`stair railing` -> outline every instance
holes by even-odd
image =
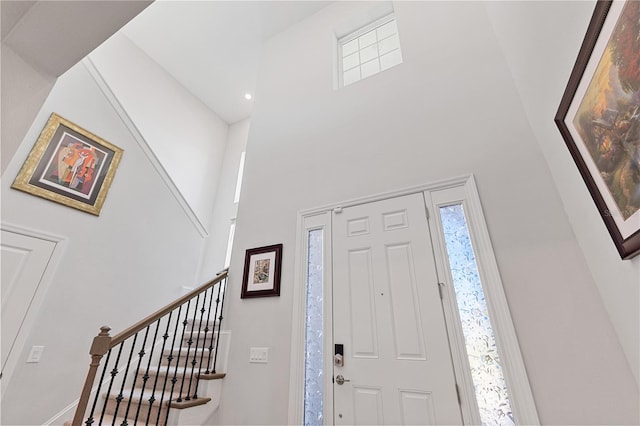
[[[110,327],[104,325],[94,339],[90,349],[91,360],[88,373],[71,426],[102,424],[107,412],[112,418],[121,417],[146,424],[166,424],[171,406],[180,404],[197,405],[197,390],[200,377],[211,377],[215,375],[227,277],[227,270],[223,270],[211,281],[195,289],[163,308],[114,336],[109,335]],[[100,366],[106,354],[97,385],[96,380]],[[158,333],[162,334],[158,341]]]

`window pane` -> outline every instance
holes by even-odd
[[[379,72],[380,70],[379,61],[376,59],[367,63],[363,64],[361,68],[362,78],[365,78],[369,76]]]
[[[402,61],[401,51],[398,49],[384,55],[380,57],[381,69],[385,70],[390,68],[403,62]]]
[[[343,85],[346,86],[359,80],[360,80],[360,67],[357,67],[343,73]]]
[[[343,71],[347,71],[351,69],[360,64],[359,56],[358,52],[354,53],[354,54],[347,56],[343,59]]]
[[[244,166],[245,162],[245,158],[246,152],[242,152],[241,154],[239,166],[235,193],[234,198],[234,203],[238,203],[240,198],[241,188],[242,183]]]
[[[342,53],[343,57],[347,56],[351,54],[352,54],[358,50],[358,41],[359,40],[355,39],[347,43],[342,46]]]
[[[375,30],[373,30],[366,33],[358,38],[359,42],[360,49],[362,49],[375,43],[377,39],[376,38],[376,34]]]
[[[230,262],[232,251],[234,237],[236,224],[234,218],[231,223],[228,238],[228,242],[226,250],[225,262],[224,267],[227,268],[230,266]]]
[[[360,51],[360,55],[361,61],[362,63],[367,62],[373,59],[378,57],[378,53],[377,44],[374,44]]]
[[[379,51],[380,55],[382,55],[392,50],[399,49],[400,45],[399,43],[399,39],[397,35],[393,35],[393,36],[383,39],[379,41]]]
[[[390,36],[397,33],[397,28],[395,19],[377,28],[377,33],[378,39],[382,39]]]
[[[481,420],[483,425],[511,425],[515,424],[499,356],[484,294],[468,230],[462,205],[455,205],[439,208],[442,221],[448,257],[464,339]]]
[[[313,230],[308,232],[308,254],[307,275],[305,345],[305,388],[304,425],[323,425],[323,419],[323,230]]]

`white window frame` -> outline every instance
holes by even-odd
[[[368,32],[382,26],[391,21],[396,20],[393,12],[382,17],[351,33],[337,39],[337,48],[338,52],[337,56],[338,82],[338,87],[342,88],[347,86],[344,85],[343,52],[343,45],[348,43]],[[382,70],[378,71],[378,72],[367,77],[362,78],[350,84],[354,84],[367,78],[380,73],[384,71]],[[363,66],[361,62],[359,66]],[[397,27],[397,20],[396,25]]]
[[[418,186],[335,204],[298,213],[298,229],[296,247],[296,269],[293,302],[288,424],[302,424],[304,419],[305,339],[306,299],[306,272],[309,229],[323,229],[324,348],[330,352],[324,356],[324,424],[333,424],[332,364],[331,359],[333,326],[332,322],[331,217],[334,210],[400,196],[418,193],[424,193],[439,279],[444,284],[443,303],[453,362],[461,398],[461,407],[464,424],[480,424],[479,412],[475,400],[475,393],[469,367],[448,263],[443,231],[438,207],[462,203],[488,307],[516,424],[527,425],[539,425],[538,415],[514,328],[483,213],[473,174]]]

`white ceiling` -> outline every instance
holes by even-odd
[[[245,93],[254,94],[262,44],[269,38],[311,15],[330,3],[326,1],[156,1],[123,28],[124,34],[143,50],[192,93],[200,99],[223,120],[231,124],[250,116],[253,102],[244,98]]]

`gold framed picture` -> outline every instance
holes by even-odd
[[[74,208],[96,215],[99,215],[123,153],[123,150],[53,112],[12,185],[13,188]]]

